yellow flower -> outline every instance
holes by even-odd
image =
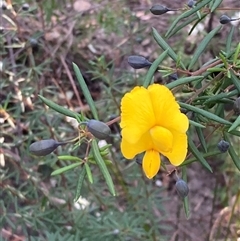
[[[142,165],[145,173],[149,179],[154,177],[160,169],[161,162],[160,153],[168,158],[171,163],[176,166],[181,164],[185,159],[187,152],[187,137],[186,132],[189,126],[189,121],[185,114],[180,112],[180,108],[173,95],[167,87],[157,84],[153,84],[147,88],[136,86],[131,92],[124,95],[121,102],[121,121],[120,125],[122,129],[122,135],[121,150],[124,157],[128,159],[132,159],[139,153],[145,152]]]

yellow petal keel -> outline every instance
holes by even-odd
[[[171,132],[165,128],[164,128],[160,126],[156,126],[152,128],[151,127],[150,133],[153,142],[157,151],[161,152],[160,153],[164,151],[167,152],[171,151],[172,150],[173,140],[173,136]]]
[[[161,162],[159,153],[157,151],[153,150],[148,150],[147,152],[146,150],[143,160],[143,164],[142,162],[144,172],[146,176],[150,179],[154,177],[158,172],[159,171]]]

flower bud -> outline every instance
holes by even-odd
[[[153,6],[152,6],[150,10],[152,14],[157,15],[161,15],[171,10],[166,7],[162,5],[155,5]]]
[[[240,115],[240,97],[239,97],[235,100],[234,104],[234,108],[233,106],[234,112],[238,115]]]
[[[5,1],[1,1],[0,4],[0,5],[2,9],[3,10],[7,10],[7,5]]]
[[[231,17],[230,19],[227,15],[223,15],[219,18],[221,19],[219,20],[221,24],[226,24],[230,22],[231,22]]]
[[[61,142],[58,142],[52,139],[46,139],[48,140],[43,140],[32,143],[29,147],[29,151],[33,154],[37,156],[44,156],[49,154],[55,150],[60,144],[61,146]]]
[[[32,48],[33,47],[37,47],[38,45],[38,40],[35,38],[31,38],[30,37],[29,42]]]
[[[187,184],[184,180],[180,179],[178,179],[175,185],[176,187],[177,192],[178,194],[181,198],[185,198],[188,194],[189,193],[189,189]]]
[[[145,58],[146,57],[134,55],[133,56],[129,56],[128,59],[128,63],[131,67],[135,69],[139,69],[151,66],[152,63]]]
[[[106,139],[108,138],[111,132],[111,131],[108,125],[103,122],[96,120],[92,119],[87,122],[87,127],[89,132],[95,137],[101,140]]]
[[[28,3],[24,3],[22,6],[22,10],[24,11],[28,11],[29,9],[29,4]]]
[[[227,151],[229,147],[229,143],[227,141],[223,140],[221,140],[217,145],[218,149],[223,153]]]
[[[177,73],[173,73],[169,75],[170,79],[173,80],[177,80],[178,78],[178,77]]]
[[[189,0],[187,4],[187,6],[191,8],[195,5],[196,1],[190,0]]]

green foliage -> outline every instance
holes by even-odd
[[[167,174],[174,172],[182,172],[182,180],[188,181],[188,171],[192,164],[198,162],[209,171],[207,175],[214,175],[216,165],[221,166],[223,172],[230,173],[231,181],[226,188],[229,195],[225,194],[226,190],[222,188],[220,199],[228,206],[230,196],[239,195],[236,177],[240,170],[239,156],[240,118],[233,110],[233,103],[240,94],[240,45],[234,38],[239,27],[220,24],[210,31],[199,37],[194,51],[191,56],[183,53],[182,46],[175,46],[171,40],[181,34],[186,38],[186,28],[191,24],[189,35],[213,13],[217,14],[221,5],[221,0],[211,1],[207,0],[197,1],[193,8],[185,7],[174,10],[178,15],[168,28],[165,34],[156,28],[152,28],[152,45],[159,46],[160,53],[146,73],[121,71],[115,66],[114,60],[109,60],[104,54],[88,59],[81,55],[80,61],[73,57],[65,61],[69,53],[78,55],[78,43],[82,41],[85,35],[90,39],[96,26],[91,26],[91,20],[94,16],[98,24],[107,33],[117,33],[132,41],[120,55],[129,55],[133,50],[133,38],[138,34],[145,35],[144,28],[136,30],[128,23],[137,22],[137,18],[123,0],[120,5],[107,1],[95,15],[91,13],[92,9],[69,17],[66,2],[51,1],[37,2],[26,12],[21,10],[22,1],[17,1],[3,14],[4,24],[4,31],[0,38],[2,60],[1,67],[0,140],[1,187],[2,191],[0,204],[1,216],[0,221],[3,228],[13,234],[26,237],[30,240],[123,240],[169,240],[169,233],[173,227],[166,225],[166,220],[169,215],[163,206],[170,200],[164,198],[164,188],[160,188],[153,182],[145,179],[135,161],[130,162],[123,159],[119,148],[121,140],[118,128],[120,102],[123,94],[136,85],[148,86],[157,80],[157,72],[162,73],[162,81],[176,96],[183,111],[188,115],[190,122],[188,133],[188,155],[185,161],[173,171],[165,167]],[[71,140],[64,146],[60,146],[55,153],[42,157],[36,157],[29,152],[29,147],[32,142],[52,138],[60,141]],[[87,130],[86,123],[90,119],[101,120],[114,130],[102,147],[98,139]],[[62,26],[70,22],[74,24],[72,30],[85,33],[79,36],[66,33],[63,38],[53,38],[46,35],[55,25]],[[214,58],[208,53],[213,42],[218,42],[218,34],[227,30],[227,38],[217,46]],[[183,198],[183,207],[187,219],[192,217],[191,196]],[[217,144],[222,138],[230,144],[226,155],[217,149]],[[101,98],[97,99],[92,95],[91,85],[99,82],[101,89]],[[74,97],[71,102],[67,97],[67,92],[72,88]],[[168,81],[172,74],[177,74],[178,78],[173,81]],[[86,72],[92,76],[90,82],[86,82]],[[25,29],[26,21],[30,24],[31,32]],[[234,217],[234,207],[231,215]],[[231,234],[226,234],[226,240]],[[222,158],[225,162],[220,164]],[[62,20],[63,15],[67,17]],[[69,84],[71,77],[73,81]]]

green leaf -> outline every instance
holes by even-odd
[[[165,37],[169,38],[179,31],[180,30],[184,28],[184,27],[188,25],[192,22],[198,19],[198,16],[196,15],[191,18],[185,21],[179,25],[174,26],[174,27],[169,35]],[[189,33],[190,36],[191,32],[191,30]],[[193,31],[193,28],[192,29]]]
[[[231,79],[233,83],[240,94],[240,79],[236,76],[232,70],[230,70],[231,75]]]
[[[100,148],[99,147],[100,152],[104,151],[109,150],[109,148],[113,145],[111,144],[107,144],[105,145]]]
[[[178,59],[177,55],[164,39],[160,36],[155,28],[152,28],[153,32],[153,36],[155,40],[158,44],[163,50],[168,50],[168,54],[176,63]],[[181,67],[184,69],[186,69],[186,68],[182,62],[180,62]]]
[[[108,167],[108,165],[112,165],[113,164],[111,160],[105,159],[104,158],[104,162]],[[96,159],[91,159],[94,157],[90,157],[88,160],[88,162],[93,164],[97,164],[95,160]]]
[[[80,163],[73,163],[73,164],[66,166],[62,168],[56,170],[51,173],[51,176],[59,175],[60,174],[75,168],[79,166],[80,165],[82,164]]]
[[[168,51],[168,49],[164,51],[152,64],[148,71],[145,79],[143,83],[143,85],[146,89],[150,84],[151,82],[155,72],[157,69],[160,63],[164,60],[167,55]]]
[[[85,162],[85,166],[88,179],[91,184],[93,183],[93,179],[91,170],[88,164],[86,163]]]
[[[224,118],[224,103],[219,103],[216,108],[215,111],[215,115],[220,116],[218,117]]]
[[[228,65],[227,58],[224,53],[221,53],[220,51],[219,56],[220,60],[221,59],[224,64],[225,69],[228,69]]]
[[[204,158],[215,156],[223,153],[219,150],[216,151],[205,153],[203,155]],[[198,159],[197,157],[194,157],[190,158],[184,161],[180,166],[182,166],[189,165],[189,164],[197,161]]]
[[[201,19],[201,15],[200,11],[197,11],[197,14],[200,21]]]
[[[240,159],[239,157],[236,153],[232,145],[231,144],[230,139],[227,133],[224,132],[223,135],[224,135],[224,139],[230,144],[229,147],[228,152],[230,155],[235,165],[240,172]]]
[[[234,130],[232,131],[231,131],[228,133],[236,136],[239,136],[240,138],[240,131]]]
[[[74,161],[83,162],[82,159],[74,156],[64,155],[60,156],[58,156],[59,161],[60,160],[67,161]]]
[[[74,202],[78,201],[78,200],[81,195],[81,191],[83,184],[86,173],[86,168],[84,164],[82,167],[82,169],[79,176],[77,187],[75,196],[74,201]]]
[[[188,69],[191,69],[198,59],[205,49],[209,43],[210,41],[214,36],[222,27],[223,26],[218,26],[218,27],[214,29],[209,33],[207,34],[199,45],[194,54],[189,65]]]
[[[211,172],[212,172],[212,170],[210,166],[203,156],[202,153],[200,153],[195,145],[192,140],[190,136],[188,136],[188,141],[189,147],[192,153],[200,162],[203,166]]]
[[[196,127],[196,131],[198,136],[199,142],[200,140],[201,145],[206,153],[207,151],[207,146],[203,132],[202,128]]]
[[[203,128],[207,128],[205,126],[197,122],[190,120],[189,119],[190,124],[196,127]]]
[[[215,0],[212,6],[211,7],[211,13],[215,11],[218,6],[224,1],[222,0]]]
[[[167,36],[167,39],[174,28],[180,20],[188,17],[195,13],[199,10],[201,9],[210,2],[213,0],[204,0],[206,1],[202,1],[199,3],[193,8],[185,12],[175,19],[176,20],[172,23],[167,32],[165,35],[166,38]]]
[[[98,145],[96,140],[94,138],[92,141],[92,147],[93,153],[95,160],[97,163],[99,167],[99,168],[103,175],[105,179],[108,186],[109,190],[114,197],[116,195],[113,182],[108,170],[104,161],[100,153]]]
[[[227,36],[226,47],[226,51],[227,55],[230,54],[232,43],[233,35],[235,28],[236,27],[232,26],[230,32]]]
[[[177,80],[166,85],[166,88],[167,86],[170,90],[171,89],[180,85],[181,85],[193,82],[198,80],[203,79],[203,76],[192,76],[190,77],[186,77],[177,79]]]
[[[236,65],[237,60],[239,60],[240,44],[240,42],[237,46],[236,50],[234,54],[233,60],[233,64]]]
[[[64,114],[62,115],[68,116],[74,118],[76,118],[76,114],[77,116],[78,114],[72,111],[57,104],[51,101],[40,95],[38,95],[42,102],[43,102],[52,109],[59,113]]]
[[[229,132],[230,132],[234,130],[239,126],[240,126],[240,114],[231,126],[228,131]]]
[[[211,96],[213,97],[207,96],[205,96],[207,100],[204,103],[204,105],[206,105],[212,102],[216,102],[220,100],[223,100],[225,98],[229,99],[231,97],[238,94],[240,92],[236,89],[234,90],[229,92],[221,93],[217,95]],[[201,98],[197,98],[198,100]]]
[[[215,67],[207,69],[207,71],[212,73],[213,72],[221,72],[225,71],[225,69],[220,67]],[[222,66],[224,66],[223,63]]]
[[[192,32],[199,23],[200,22],[208,15],[206,14],[205,13],[202,17],[201,15],[200,18],[198,18],[198,13],[199,13],[198,11],[196,16],[195,14],[195,18],[197,18],[198,19],[194,24],[190,30],[188,34],[189,35],[191,35]]]
[[[94,118],[94,119],[98,120],[98,116],[94,101],[93,100],[89,90],[81,73],[78,67],[74,62],[73,64],[73,68],[77,78],[79,84],[82,90],[84,96],[89,106],[91,111]]]
[[[190,210],[189,199],[187,195],[186,197],[184,197],[183,203],[185,215],[188,220],[190,217]],[[186,169],[185,165],[182,169],[182,178],[187,184],[187,176]]]
[[[179,102],[179,104],[181,107],[186,109],[197,113],[207,118],[222,124],[231,125],[231,122],[228,121],[222,118],[221,118],[214,114],[204,110],[191,105],[186,104],[181,102]]]

